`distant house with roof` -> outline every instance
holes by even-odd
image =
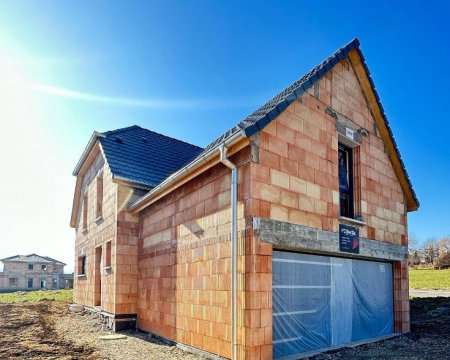
[[[70,224],[75,230],[76,270],[74,300],[107,317],[115,330],[134,326],[175,342],[185,349],[199,349],[214,355],[234,359],[296,358],[312,352],[409,331],[407,214],[418,209],[419,204],[357,40],[346,45],[217,139],[204,149],[136,126],[93,134],[73,173],[76,183]]]
[[[18,255],[5,258],[0,260],[3,264],[3,272],[0,272],[0,291],[36,290],[41,289],[64,289],[66,286],[71,287],[73,276],[65,276],[64,271],[65,263],[48,257],[34,254],[28,255]]]

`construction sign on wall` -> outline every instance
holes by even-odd
[[[339,224],[339,237],[340,251],[350,253],[359,254],[359,228],[343,224]]]

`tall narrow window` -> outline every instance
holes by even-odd
[[[33,278],[28,278],[28,288],[33,288]]]
[[[103,174],[101,173],[97,178],[97,195],[96,214],[96,219],[98,219],[102,218],[103,214],[102,215],[103,201]]]
[[[106,242],[106,254],[105,263],[105,267],[111,267],[111,241],[107,241],[109,242]]]
[[[353,186],[353,164],[352,149],[341,144],[339,144],[338,156],[338,166],[339,186],[340,208],[340,216],[350,218],[354,218]]]
[[[78,258],[78,275],[86,275],[86,255],[84,255],[79,257]]]
[[[87,194],[85,194],[83,200],[83,231],[86,231],[87,229],[88,210],[88,198]]]

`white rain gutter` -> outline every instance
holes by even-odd
[[[246,137],[243,131],[239,131],[226,139],[221,143],[187,165],[176,172],[170,176],[160,184],[155,187],[145,195],[138,200],[134,203],[127,209],[130,211],[135,211],[137,210],[151,200],[166,190],[172,185],[202,165],[206,163],[220,153],[220,147],[223,146],[229,148],[238,142]]]
[[[235,164],[230,161],[227,156],[227,148],[223,143],[220,147],[220,161],[226,166],[231,169],[231,175],[232,179],[231,184],[231,208],[232,212],[231,221],[232,221],[231,228],[231,258],[232,268],[231,291],[231,305],[232,349],[232,360],[237,360],[237,279],[237,218],[238,186],[238,170]]]

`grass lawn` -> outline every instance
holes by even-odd
[[[450,290],[450,269],[440,270],[424,270],[410,269],[409,275],[410,277],[410,289],[433,289]]]
[[[73,290],[49,290],[47,291],[32,291],[24,293],[4,293],[0,294],[0,303],[14,303],[21,302],[46,300],[67,301],[72,301],[73,295]]]

